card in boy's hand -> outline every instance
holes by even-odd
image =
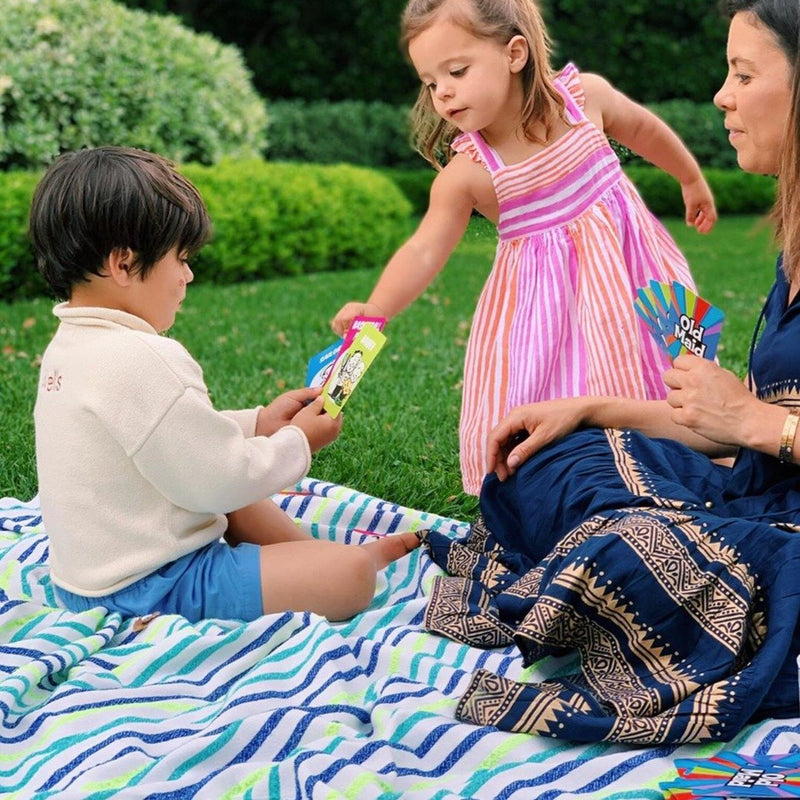
[[[344,337],[338,339],[319,352],[312,356],[308,363],[306,378],[306,386],[313,388],[323,386],[327,380],[338,357],[350,344],[359,330],[366,324],[372,324],[381,332],[388,321],[385,317],[376,317],[356,316]]]
[[[371,364],[385,343],[386,337],[371,323],[365,323],[355,335],[348,347],[340,352],[323,388],[324,408],[331,416],[336,417]]]
[[[681,352],[688,352],[711,360],[715,357],[724,315],[722,311],[678,282],[670,284],[651,280],[649,286],[638,289],[633,307],[661,347],[665,350],[670,360],[674,360]]]
[[[341,351],[344,339],[340,338],[319,352],[312,356],[308,363],[306,378],[306,386],[313,388],[323,386],[329,376],[338,355]]]

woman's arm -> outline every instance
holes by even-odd
[[[712,457],[722,457],[734,454],[735,449],[712,441],[673,421],[671,408],[666,401],[649,401],[615,397],[592,396],[554,400],[517,407],[508,414],[489,435],[487,472],[496,471],[502,481],[514,472],[521,464],[545,446],[581,428],[627,428],[637,430],[653,438],[671,438]]]
[[[742,446],[777,457],[788,412],[785,407],[760,401],[746,388],[735,374],[706,359],[684,354],[675,359],[673,367],[664,373],[664,381],[670,390],[665,401],[644,401],[613,397],[584,397],[550,401],[516,408],[490,433],[488,445],[488,472],[495,471],[502,480],[514,472],[519,465],[544,446],[582,427],[631,428],[654,438],[671,438],[714,458],[733,455]],[[794,450],[800,450],[799,441]]]

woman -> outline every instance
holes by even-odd
[[[663,377],[670,390],[666,401],[647,402],[614,398],[578,398],[518,407],[499,424],[489,437],[489,473],[481,493],[482,516],[464,544],[429,533],[426,540],[433,557],[452,574],[435,584],[425,619],[427,628],[480,646],[519,645],[527,664],[548,655],[577,650],[581,658],[573,674],[540,685],[516,683],[484,672],[475,675],[457,709],[459,719],[580,741],[611,740],[644,744],[730,740],[746,723],[765,716],[797,716],[800,627],[800,436],[795,436],[800,408],[800,196],[786,190],[800,179],[800,121],[798,117],[800,6],[795,0],[729,0],[728,77],[715,98],[743,170],[780,176],[775,215],[783,253],[756,333],[747,386],[715,363],[690,355],[679,356]],[[736,456],[731,466],[722,465],[722,456]]]

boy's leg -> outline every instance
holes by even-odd
[[[233,545],[243,542],[247,542],[264,546],[282,542],[292,542],[313,541],[312,537],[304,531],[282,510],[271,499],[265,499],[228,514],[228,528],[225,534],[226,541]]]
[[[415,533],[392,534],[377,541],[362,545],[346,545],[323,540],[289,541],[276,543],[261,549],[261,579],[263,608],[265,614],[283,611],[309,611],[323,615],[333,621],[346,619],[368,607],[374,595],[377,571],[420,545]]]

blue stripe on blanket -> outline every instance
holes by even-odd
[[[270,615],[248,624],[211,620],[193,625],[176,616],[158,617],[138,633],[133,622],[99,608],[78,615],[56,608],[47,570],[47,542],[35,504],[6,499],[0,503],[0,791],[10,798],[204,797],[301,798],[531,798],[599,800],[662,797],[658,782],[675,778],[674,758],[712,755],[714,746],[638,749],[608,744],[586,746],[459,723],[453,714],[474,670],[484,668],[517,680],[541,680],[569,669],[568,659],[552,659],[526,669],[514,648],[484,652],[422,631],[422,619],[430,586],[441,572],[420,549],[382,572],[371,608],[346,623],[332,624],[312,614]],[[466,525],[373,498],[347,488],[309,479],[275,501],[316,536],[354,543],[368,540],[359,530],[390,532],[426,527],[451,535],[463,535]],[[724,748],[748,752],[788,752],[797,744],[800,725],[783,722],[752,726]]]

